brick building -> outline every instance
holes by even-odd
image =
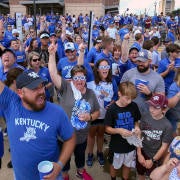
[[[118,12],[119,0],[35,0],[36,4],[36,12],[39,14],[44,14],[48,12],[60,13],[60,14],[64,13],[75,14],[76,16],[80,13],[85,14],[89,14],[90,10],[94,12],[95,16],[99,16],[104,15],[105,11],[107,11]],[[16,12],[20,12],[24,14],[33,14],[33,0],[9,0],[10,12],[12,15]]]
[[[164,15],[165,14],[166,14],[173,11],[175,7],[175,0],[160,0],[159,3],[159,15],[162,11]]]

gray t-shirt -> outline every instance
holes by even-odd
[[[67,114],[69,119],[71,120],[72,110],[74,106],[75,102],[75,100],[71,86],[69,82],[65,80],[62,80],[62,83],[61,88],[58,92],[58,95],[59,103],[64,110]],[[95,95],[93,91],[87,88],[85,94],[82,94],[82,99],[83,99],[90,104],[91,109],[90,112],[92,113],[98,110],[99,110],[99,104]],[[75,130],[76,134],[76,138],[77,144],[80,144],[86,141],[88,133],[89,126],[89,122],[85,129]]]
[[[121,82],[129,81],[135,84],[136,80],[143,80],[147,82],[147,85],[149,89],[152,93],[164,93],[165,91],[165,87],[163,78],[156,72],[155,73],[152,69],[148,74],[145,74],[138,72],[137,68],[133,68],[125,72],[121,80]],[[147,100],[145,95],[139,92],[134,102],[136,102],[139,108],[141,113],[145,111],[148,111],[147,104],[144,102]]]
[[[150,158],[152,158],[157,152],[160,148],[162,144],[162,142],[167,143],[171,143],[171,142],[173,138],[172,133],[173,135],[172,127],[169,121],[164,117],[161,119],[157,120],[153,119],[150,113],[143,113],[143,115],[140,121],[140,125],[141,133],[143,140],[143,148],[142,148],[145,154]]]

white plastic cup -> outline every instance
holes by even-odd
[[[40,179],[41,180],[43,180],[44,176],[48,175],[49,174],[53,171],[53,163],[49,161],[42,161],[38,164],[38,168]]]

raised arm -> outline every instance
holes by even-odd
[[[130,38],[129,34],[126,34],[124,37],[124,39],[122,43],[122,49],[121,53],[122,51],[121,59],[124,64],[128,59],[128,55],[129,51],[128,53],[129,49],[129,38]]]
[[[48,67],[49,71],[52,81],[56,87],[56,88],[60,89],[61,88],[62,78],[59,74],[56,66],[56,56],[57,44],[55,45],[56,44],[51,44],[48,49],[49,55],[49,60]]]
[[[62,32],[61,37],[63,43],[66,38],[66,21],[64,17],[61,17],[62,27]]]
[[[168,106],[171,108],[175,107],[176,105],[180,100],[180,92],[177,93],[177,94],[172,97],[168,99]]]
[[[78,65],[83,65],[84,63],[84,55],[86,46],[82,43],[81,43],[78,48],[79,48],[79,52],[78,50],[79,54],[77,62]]]

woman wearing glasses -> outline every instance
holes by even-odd
[[[93,85],[92,88],[95,93],[99,103],[100,107],[100,115],[95,121],[91,122],[91,126],[89,131],[88,140],[88,157],[86,161],[87,165],[91,167],[93,164],[94,159],[93,150],[95,142],[95,138],[96,136],[97,146],[97,158],[99,162],[99,163],[102,167],[104,164],[104,158],[102,150],[103,149],[104,135],[104,119],[107,107],[108,108],[116,99],[117,101],[117,85],[114,79],[112,79],[112,74],[108,60],[102,59],[95,64],[94,69],[94,74],[95,80]]]
[[[28,68],[33,70],[35,72],[42,78],[46,80],[45,88],[46,98],[49,102],[52,98],[51,95],[52,87],[53,89],[53,84],[51,80],[48,68],[42,66],[42,62],[40,56],[40,54],[34,51],[33,50],[30,54],[29,52],[28,60],[29,66]]]
[[[58,90],[59,103],[63,108],[67,114],[75,130],[76,134],[76,145],[74,151],[75,158],[75,162],[77,169],[76,176],[82,179],[86,179],[87,178],[92,179],[90,175],[86,172],[84,168],[85,164],[85,152],[87,144],[87,139],[89,127],[89,122],[93,121],[98,118],[99,114],[99,105],[95,95],[93,91],[87,88],[86,83],[86,69],[81,65],[76,65],[72,68],[71,73],[72,78],[70,82],[62,78],[59,74],[56,67],[55,56],[56,51],[58,47],[52,43],[49,47],[49,65],[48,65],[51,77],[53,82]],[[63,170],[64,180],[68,180],[69,178],[68,172],[70,168],[70,159],[67,164],[64,166]]]

